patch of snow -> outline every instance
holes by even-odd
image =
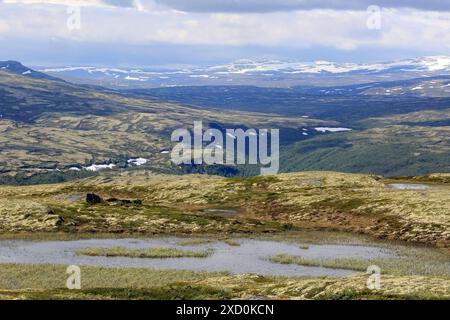
[[[314,128],[316,131],[324,133],[329,132],[342,132],[351,131],[353,130],[349,128],[339,127],[334,128],[332,127],[318,127]]]
[[[147,159],[143,158],[139,157],[141,158],[134,158],[127,160],[127,163],[133,165],[140,166],[145,164],[149,161]]]
[[[96,172],[99,171],[108,169],[112,169],[117,166],[114,164],[102,164],[98,165],[94,164],[93,165],[86,167],[84,167],[85,170],[90,171]]]
[[[357,88],[358,90],[365,89],[373,87],[372,85],[367,85],[365,86],[359,87]]]
[[[140,78],[128,76],[124,78],[126,79],[124,80],[135,81],[142,81]]]
[[[208,78],[211,76],[207,75],[201,74],[199,75],[191,75],[188,77],[195,78]]]
[[[410,184],[404,183],[406,184],[399,183],[397,184],[390,184],[386,186],[391,189],[402,190],[427,190],[431,188],[430,186],[423,184]]]

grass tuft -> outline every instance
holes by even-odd
[[[208,257],[212,253],[210,250],[198,251],[189,251],[181,250],[174,248],[158,247],[146,249],[131,249],[120,247],[114,247],[112,248],[87,248],[81,249],[76,252],[79,255],[95,256],[116,257],[146,258],[155,258],[159,259],[164,258],[181,258],[185,257],[204,258]]]
[[[371,264],[366,260],[346,258],[347,259],[332,259],[328,260],[316,259],[308,259],[298,256],[294,256],[283,254],[281,254],[276,256],[270,257],[269,260],[276,263],[285,264],[295,264],[303,266],[320,267],[326,268],[341,269],[345,269],[357,271],[366,271],[368,266]]]

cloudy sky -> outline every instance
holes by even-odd
[[[450,55],[450,0],[411,1],[365,0],[173,0],[0,0],[0,60],[13,59],[35,66],[80,65],[131,66],[189,64],[212,64],[226,62],[241,58],[272,58],[305,61],[324,60],[366,62],[381,61],[427,55]]]

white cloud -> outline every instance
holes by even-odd
[[[155,2],[188,12],[266,12],[287,11],[300,10],[323,9],[346,10],[365,10],[372,5],[389,8],[415,8],[423,10],[450,10],[450,4],[448,1],[436,0],[379,0],[375,1],[371,0],[294,0],[188,0],[154,0]]]
[[[449,48],[450,40],[450,12],[421,11],[412,9],[386,9],[382,11],[382,30],[369,30],[366,26],[368,15],[365,11],[314,9],[316,10],[264,13],[186,13],[156,6],[150,11],[149,1],[135,0],[129,2],[141,10],[111,10],[111,5],[118,1],[108,0],[71,0],[67,1],[51,0],[8,0],[9,5],[0,3],[0,19],[7,22],[0,25],[0,34],[7,32],[21,38],[46,39],[56,38],[97,43],[143,44],[156,43],[216,45],[228,45],[239,46],[246,45],[279,46],[298,48],[306,48],[316,46],[332,47],[342,50],[353,50],[363,47],[422,49],[427,48],[438,52]],[[81,30],[67,30],[66,23],[68,16],[65,8],[54,4],[82,4],[88,2],[91,6],[82,8],[81,17]],[[27,4],[40,2],[48,5],[35,5],[31,7]]]
[[[0,20],[0,34],[3,33],[5,33],[9,31],[9,25],[7,21],[5,20]]]
[[[152,0],[0,0],[0,3],[11,4],[38,5],[58,5],[65,6],[94,7],[98,7],[111,8],[115,7],[122,8],[134,8],[140,11],[146,11],[164,7],[164,6],[157,4]]]
[[[38,4],[45,5],[54,5],[75,6],[92,6],[96,7],[101,6],[106,6],[106,2],[105,4],[102,0],[3,0],[2,2],[6,4],[30,4],[34,5]]]
[[[325,0],[221,0],[90,0],[3,0],[4,3],[45,4],[77,5],[88,6],[101,6],[134,7],[142,11],[157,6],[169,7],[178,10],[188,12],[232,12],[236,13],[255,12],[270,12],[321,9],[348,10],[361,10],[365,11],[368,6],[376,4],[381,7],[392,8],[414,8],[424,10],[450,10],[450,4],[448,1],[436,0],[377,0],[374,4],[373,0],[347,0],[343,1]]]

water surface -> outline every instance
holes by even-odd
[[[401,190],[426,190],[431,189],[431,186],[423,184],[419,184],[401,183],[398,183],[394,184],[390,184],[389,183],[388,188],[392,189]]]
[[[34,241],[16,240],[0,241],[0,263],[51,264],[102,266],[107,267],[138,267],[162,269],[193,270],[200,271],[240,273],[249,273],[265,275],[304,276],[346,276],[354,271],[293,265],[285,265],[271,262],[264,258],[280,254],[294,255],[312,259],[361,258],[390,257],[395,254],[387,249],[373,246],[351,245],[307,245],[308,249],[302,248],[302,244],[281,241],[246,239],[234,239],[240,242],[240,246],[231,246],[221,241],[214,241],[209,243],[197,245],[180,245],[186,238],[167,237],[163,238],[135,239],[98,239],[67,241]],[[133,249],[141,249],[155,247],[170,247],[185,250],[214,250],[208,258],[180,258],[158,259],[118,257],[94,257],[77,255],[76,251],[83,248],[96,247],[106,248],[118,246]]]

